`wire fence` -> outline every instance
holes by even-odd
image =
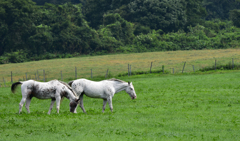
[[[187,62],[187,61],[180,63],[176,63],[169,61],[167,63],[155,60],[150,62],[142,63],[137,65],[133,64],[123,64],[123,66],[117,66],[119,65],[109,67],[106,65],[101,68],[97,68],[97,69],[93,67],[89,68],[83,67],[78,67],[72,68],[72,71],[68,72],[61,71],[57,72],[51,68],[47,69],[37,69],[36,71],[26,72],[23,74],[19,74],[19,72],[14,71],[7,72],[8,75],[2,76],[0,79],[0,87],[10,87],[12,83],[19,81],[23,81],[32,79],[33,80],[45,82],[55,79],[65,81],[82,78],[94,79],[95,78],[105,78],[105,79],[118,76],[119,74],[123,74],[129,76],[129,77],[137,71],[142,71],[146,73],[172,73],[170,74],[185,73],[196,72],[200,70],[204,71],[205,70],[221,70],[226,69],[225,66],[230,67],[227,69],[240,69],[240,58],[234,58],[226,59],[216,58],[218,59],[212,58],[214,59],[198,60]],[[0,74],[6,74],[6,72],[1,72],[0,70]]]

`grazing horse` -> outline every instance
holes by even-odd
[[[59,113],[60,105],[60,101],[62,97],[65,97],[69,99],[70,101],[70,112],[75,113],[76,113],[76,108],[79,101],[76,94],[69,85],[64,82],[62,82],[58,80],[54,80],[47,82],[38,82],[33,80],[30,80],[26,81],[21,82],[21,81],[12,84],[11,89],[11,90],[14,94],[16,88],[19,84],[23,84],[21,86],[22,98],[20,103],[19,104],[19,113],[21,113],[23,105],[25,102],[26,100],[26,104],[25,106],[27,110],[28,113],[30,113],[29,107],[32,97],[35,97],[39,99],[52,99],[48,113],[49,114],[50,114],[54,104],[56,100],[56,103],[57,113]]]
[[[123,81],[118,79],[112,78],[112,79],[96,82],[85,79],[80,79],[71,81],[68,83],[78,95],[80,100],[80,106],[84,113],[85,112],[86,112],[83,105],[83,94],[84,94],[89,97],[94,98],[99,98],[103,99],[103,107],[102,112],[104,112],[106,105],[107,101],[112,112],[113,111],[112,100],[112,96],[113,98],[114,94],[124,90],[127,92],[132,99],[136,99],[136,97],[137,97],[133,86],[132,83]]]

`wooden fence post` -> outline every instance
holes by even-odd
[[[216,70],[216,58],[215,60],[215,72]]]
[[[77,80],[77,67],[75,67],[75,77]]]
[[[35,80],[37,80],[37,77],[35,72]]]
[[[6,88],[6,85],[4,77],[3,78],[4,85]]]
[[[194,64],[193,66],[192,64],[193,68],[194,73],[195,71]]]
[[[45,70],[43,70],[43,71],[44,83],[45,81]]]
[[[27,75],[27,73],[25,73],[26,77],[26,82],[28,80]]]
[[[174,73],[174,68],[172,68],[173,70],[173,75]]]
[[[234,69],[234,58],[232,58],[232,69]]]
[[[150,72],[151,73],[152,66],[152,62],[151,61]]]
[[[108,68],[105,76],[105,78],[107,78],[108,72]]]
[[[39,80],[39,76],[38,71],[37,69],[37,80]]]
[[[182,73],[183,73],[185,66],[186,62],[184,62],[184,67],[183,65]]]
[[[63,82],[62,70],[61,72],[61,79]]]
[[[130,75],[129,72],[129,63],[128,66],[128,77]]]
[[[91,79],[92,77],[92,68],[91,70]]]
[[[131,75],[131,64],[130,66],[130,77]]]
[[[12,72],[11,70],[11,83],[13,83]]]
[[[162,65],[162,71],[164,75],[164,65]]]

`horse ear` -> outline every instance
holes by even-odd
[[[128,80],[128,85],[130,85],[130,82]]]

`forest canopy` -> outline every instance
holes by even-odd
[[[0,0],[0,63],[14,63],[35,60],[69,57],[83,55],[96,55],[112,53],[142,52],[151,51],[181,50],[198,49],[208,49],[231,48],[239,47],[240,28],[240,0],[173,0],[169,1],[163,0]]]

